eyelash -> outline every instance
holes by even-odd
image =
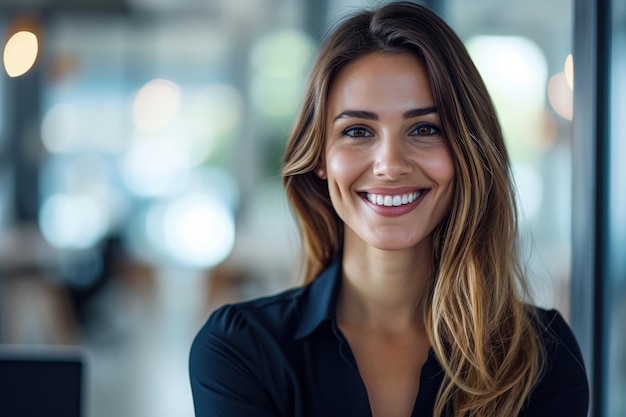
[[[357,126],[352,126],[343,130],[341,133],[342,136],[348,136],[354,138],[359,138],[370,137],[374,135],[367,129],[363,127]],[[365,134],[362,136],[356,136],[354,135],[354,131],[363,131]]]
[[[412,136],[423,136],[428,137],[437,135],[441,133],[441,129],[436,125],[429,123],[420,123],[414,127],[411,131]],[[374,136],[369,129],[359,126],[351,126],[341,131],[341,136],[348,136],[352,138],[362,138]],[[413,135],[412,133],[425,128],[430,129],[430,132],[426,134],[421,134],[417,133]],[[355,136],[354,131],[363,131],[365,134],[362,136]]]
[[[421,129],[425,128],[430,129],[430,133],[424,134],[418,134],[418,136],[433,136],[437,135],[441,133],[441,130],[439,126],[429,123],[421,123],[414,127],[414,129],[410,132],[414,132]]]

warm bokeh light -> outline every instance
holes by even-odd
[[[9,38],[5,46],[3,57],[5,70],[10,77],[17,77],[22,75],[29,71],[35,63],[39,49],[38,40],[34,33],[27,31],[19,31]]]
[[[548,83],[548,98],[552,107],[557,114],[563,118],[571,121],[573,118],[573,93],[568,84],[564,73],[561,72],[551,77]]]
[[[181,94],[180,87],[176,84],[168,80],[160,79],[155,79],[144,85],[139,91],[134,98],[132,108],[133,119],[138,130],[145,132],[153,132],[162,130],[172,123],[176,117],[180,109],[181,103]]]
[[[574,84],[574,70],[573,55],[569,54],[566,58],[564,66],[564,72],[567,83],[569,87],[573,90]]]

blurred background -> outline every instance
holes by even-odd
[[[311,62],[328,27],[340,17],[375,0],[0,0],[3,65],[0,83],[0,344],[10,346],[77,346],[86,353],[85,415],[89,417],[194,416],[187,370],[187,357],[192,338],[212,310],[225,303],[263,295],[298,284],[299,240],[279,178],[282,151],[298,108]],[[448,21],[468,47],[495,100],[514,165],[522,222],[522,254],[538,305],[557,308],[570,319],[571,240],[574,0],[440,0],[426,2]],[[625,389],[624,339],[617,338],[616,396],[607,393],[608,415],[626,415],[625,401],[618,392]],[[624,39],[625,13],[615,23],[615,39]]]

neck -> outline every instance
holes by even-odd
[[[338,304],[338,320],[345,325],[364,326],[384,331],[401,331],[409,327],[423,327],[423,302],[432,268],[432,248],[430,244],[422,244],[418,247],[400,251],[385,251],[370,247],[364,248],[359,245],[352,245],[345,241],[342,270],[343,281]]]

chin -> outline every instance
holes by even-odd
[[[420,240],[413,238],[406,238],[402,239],[385,237],[381,239],[376,239],[370,242],[370,246],[383,251],[401,251],[406,250],[415,249],[419,246]]]
[[[370,228],[359,231],[362,233],[356,233],[354,229],[348,228],[345,229],[344,243],[354,247],[355,249],[364,251],[370,248],[376,249],[382,251],[396,251],[417,250],[424,245],[431,246],[431,235],[423,233],[420,231],[411,231],[406,228],[401,228],[395,227],[393,228],[379,227],[377,228]]]

